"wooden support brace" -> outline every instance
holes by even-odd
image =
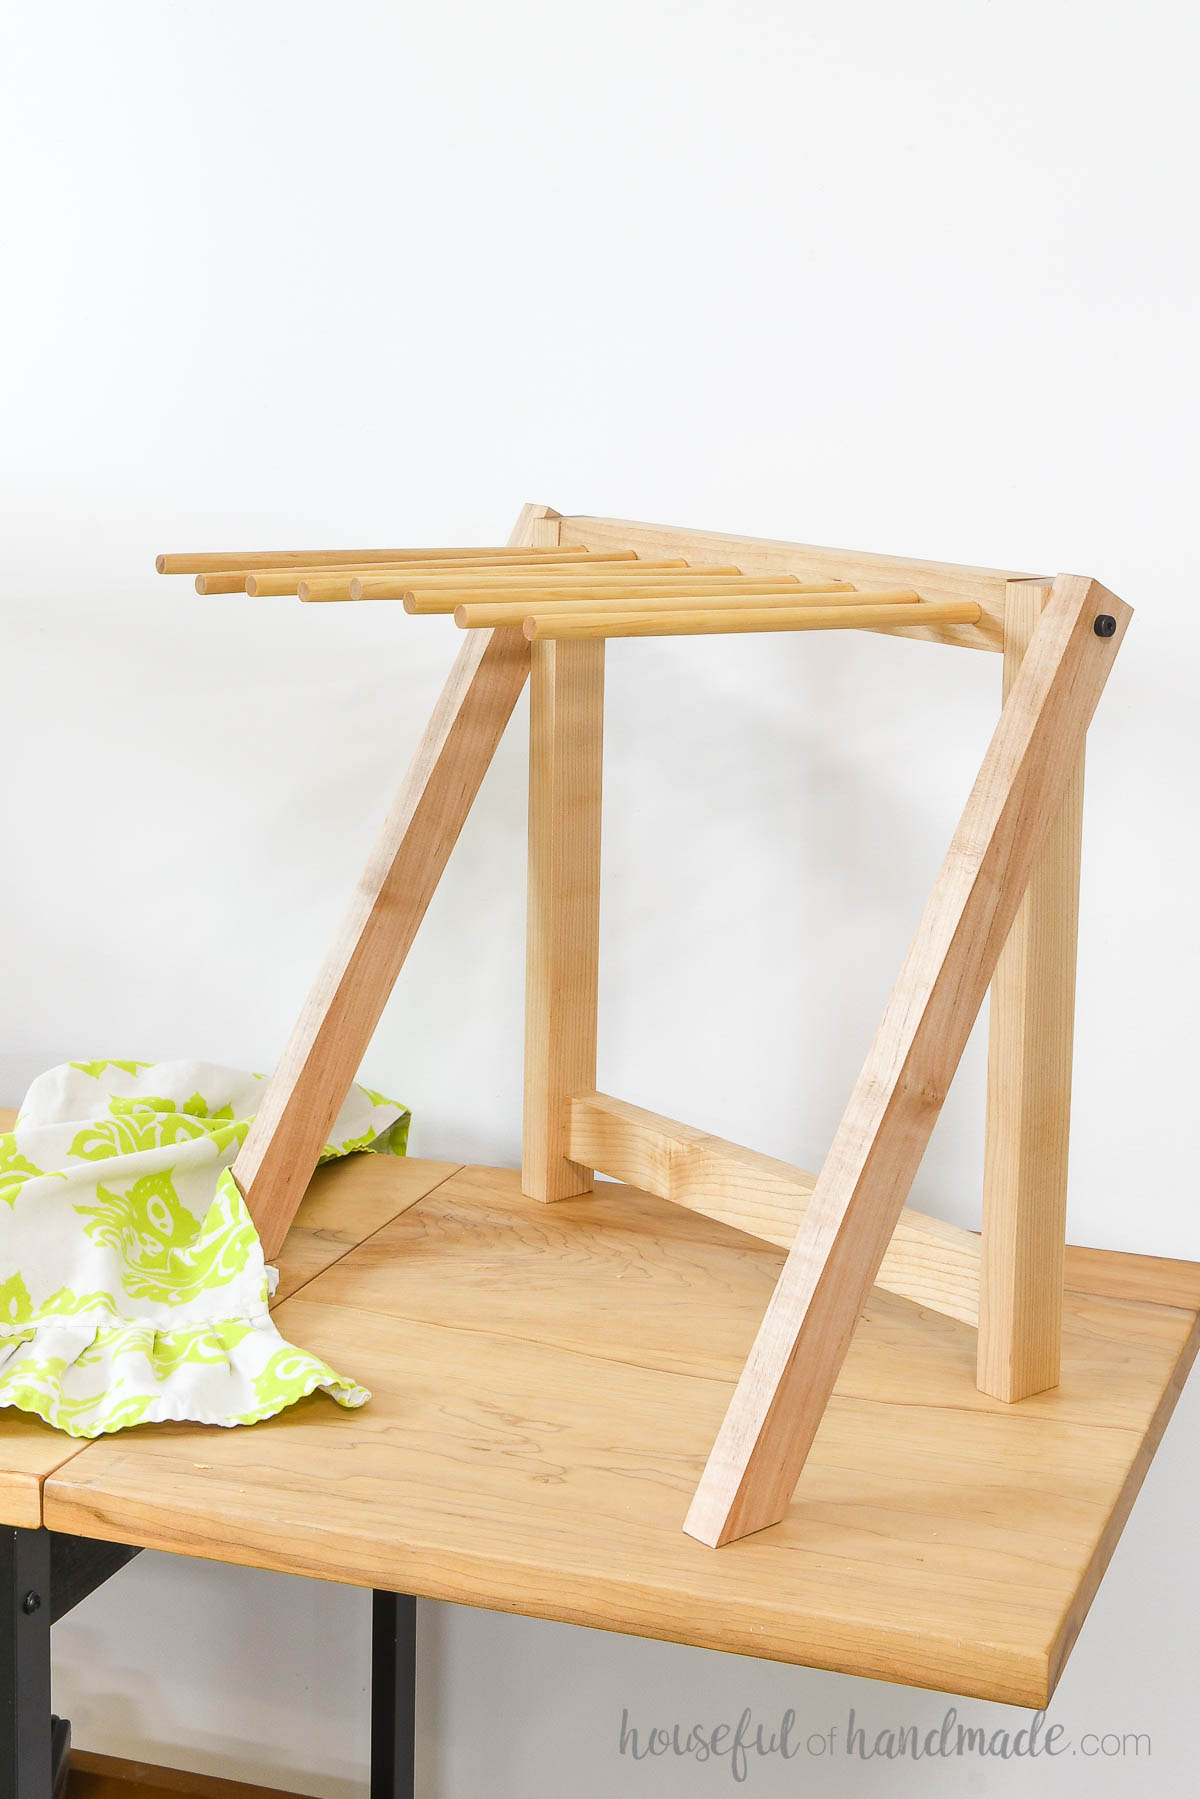
[[[377,840],[350,906],[232,1169],[270,1260],[278,1253],[420,923],[529,672],[529,648],[517,630],[503,630],[466,639],[395,802]],[[546,509],[525,508],[514,534],[514,543],[536,542],[536,526]]]
[[[726,1414],[685,1522],[685,1531],[711,1546],[723,1544],[778,1521],[783,1516],[834,1386],[860,1312],[869,1294],[1040,851],[1077,765],[1085,734],[1131,614],[1128,607],[1086,577],[1060,576],[1036,626],[943,866]]]
[[[1084,766],[1081,748],[1001,957],[991,985],[977,1385],[993,1396],[1010,1403],[1057,1385],[1060,1367]],[[1009,583],[1005,618],[1003,684],[1007,698],[1052,590],[1048,585],[1031,581]]]
[[[567,1156],[573,1161],[781,1247],[790,1248],[803,1221],[817,1177],[797,1167],[599,1092],[574,1094],[568,1102]],[[887,1248],[875,1285],[972,1326],[978,1322],[980,1241],[977,1234],[906,1207]]]

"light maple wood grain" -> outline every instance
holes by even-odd
[[[274,1262],[279,1276],[271,1308],[276,1307],[425,1196],[434,1187],[458,1171],[461,1164],[357,1152],[351,1156],[324,1164],[315,1171],[303,1196],[294,1221]]]
[[[549,552],[560,552],[566,549],[574,550],[583,547],[569,543],[563,536],[561,528],[561,515],[549,506],[527,503],[523,508],[509,541],[511,547],[526,542],[533,548]],[[637,557],[637,551],[625,546],[612,546],[600,551],[588,551],[594,560],[620,560]]]
[[[602,1093],[573,1094],[567,1102],[567,1155],[575,1162],[788,1249],[802,1221],[817,1177],[802,1169]],[[973,1325],[978,1318],[980,1248],[977,1234],[905,1207],[883,1258],[875,1285]]]
[[[1060,576],[1039,620],[862,1073],[849,1102],[689,1512],[686,1529],[703,1542],[717,1546],[769,1525],[782,1516],[821,1419],[862,1306],[873,1282],[1022,897],[1033,863],[1052,824],[1131,613],[1127,606],[1086,577]],[[1116,621],[1113,636],[1099,636],[1094,627],[1101,614]]]
[[[706,595],[704,608],[689,609],[683,601],[677,608],[625,612],[612,607],[573,610],[570,614],[543,612],[532,598],[522,629],[530,641],[752,633],[774,631],[806,631],[877,628],[884,625],[974,623],[980,618],[980,608],[973,602],[930,602],[923,604],[895,604],[887,591],[872,595],[873,603],[844,603],[860,597],[851,593],[838,605],[801,604],[768,606],[758,609],[733,604],[722,608],[720,596]]]
[[[983,1202],[978,1379],[982,1389],[1011,1402],[1055,1384],[1059,1375],[1085,754],[1081,748],[998,964],[991,986]],[[1032,583],[1013,583],[1008,592],[1003,670],[1003,694],[1010,692],[1051,589]]]
[[[1200,1309],[1200,1263],[1131,1253],[1115,1255],[1101,1248],[1067,1245],[1063,1283],[1067,1289],[1080,1293],[1093,1293],[1115,1298],[1152,1300],[1156,1303],[1194,1310]]]
[[[47,1524],[101,1538],[820,1667],[1032,1707],[1045,1705],[1195,1348],[1200,1266],[1084,1251],[1077,1278],[1114,1292],[1069,1291],[1064,1314],[1064,1382],[1012,1407],[975,1389],[973,1331],[883,1292],[872,1292],[798,1491],[776,1528],[716,1555],[680,1533],[686,1503],[783,1261],[783,1252],[662,1200],[610,1185],[549,1208],[521,1197],[516,1172],[470,1168],[448,1179],[277,1311],[280,1329],[371,1387],[371,1403],[347,1414],[319,1395],[248,1431],[149,1426],[89,1446],[46,1485]],[[1193,1296],[1189,1307],[1157,1301],[1160,1291]]]
[[[596,1059],[604,680],[604,643],[599,641],[576,645],[545,645],[534,649],[531,668],[524,1098],[522,1157],[524,1192],[542,1201],[559,1200],[588,1190],[592,1170],[572,1160],[567,1151],[567,1098],[574,1090],[595,1085]]]
[[[0,1524],[20,1528],[38,1528],[42,1521],[42,1489],[46,1478],[81,1449],[82,1442],[50,1427],[34,1416],[7,1407],[0,1410]]]

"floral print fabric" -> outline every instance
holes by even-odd
[[[0,1406],[17,1407],[79,1437],[94,1437],[144,1422],[175,1418],[230,1426],[263,1420],[320,1387],[346,1407],[367,1401],[367,1391],[280,1337],[267,1312],[277,1273],[265,1266],[261,1244],[230,1171],[265,1086],[265,1077],[192,1060],[156,1064],[125,1060],[64,1064],[40,1076],[29,1089],[12,1132],[0,1135]],[[404,1107],[355,1085],[337,1119],[321,1160],[365,1149],[404,1154],[409,1114]]]

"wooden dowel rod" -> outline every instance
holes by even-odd
[[[349,580],[342,574],[325,576],[311,575],[298,583],[297,593],[301,602],[349,602],[351,597]]]
[[[377,594],[357,591],[360,582],[345,571],[309,571],[298,578],[281,572],[270,572],[246,576],[246,592],[258,596],[296,593],[303,602],[348,602],[364,598],[378,598]],[[457,585],[449,591],[448,603],[435,605],[431,610],[449,613],[466,596],[472,599],[491,596],[494,591],[505,597],[515,593],[529,593],[522,583],[512,583],[493,589],[488,583],[464,585],[465,577],[459,576]],[[394,596],[389,587],[388,598],[405,596],[414,577],[410,573],[397,577],[397,589]],[[599,589],[598,598],[605,601],[611,592],[625,593],[626,587]],[[529,612],[533,602],[531,596],[519,611],[515,622],[519,623]],[[574,587],[550,589],[557,592],[574,592]],[[539,586],[535,591],[539,596],[543,590]]]
[[[524,635],[532,641],[606,637],[637,637],[837,629],[879,629],[940,624],[978,622],[982,609],[975,602],[953,602],[866,605],[844,604],[829,606],[801,605],[758,609],[702,608],[623,613],[607,608],[590,611],[574,610],[562,617],[540,614],[534,609],[523,623]]]
[[[803,584],[791,578],[722,577],[709,579],[686,576],[659,579],[648,575],[639,581],[610,582],[606,576],[593,578],[585,583],[521,582],[479,585],[464,580],[452,587],[427,588],[423,579],[411,581],[402,598],[406,611],[419,615],[452,612],[461,604],[524,603],[523,617],[547,603],[575,602],[591,611],[610,600],[643,597],[673,599],[678,603],[713,595],[777,596],[793,600],[809,594],[848,595],[855,591],[849,583]],[[905,590],[904,598],[918,599],[915,591]]]
[[[744,610],[806,607],[903,605],[919,602],[921,596],[911,589],[858,592],[825,588],[809,592],[794,587],[784,592],[760,592],[754,589],[731,592],[697,593],[686,590],[668,595],[648,590],[641,594],[602,597],[597,601],[575,598],[549,600],[540,595],[511,601],[477,600],[465,602],[455,608],[453,617],[460,628],[514,625],[535,614],[540,618],[570,617],[602,610],[616,614],[665,613],[677,614],[680,610]]]
[[[335,579],[344,585],[357,573],[373,575],[377,564],[366,568],[332,568],[244,571],[238,577],[248,594],[259,597],[297,594],[300,583],[308,580]],[[520,579],[512,562],[498,563],[489,558],[456,561],[452,579],[455,583],[472,585],[502,569],[507,580]],[[413,580],[440,579],[438,571],[445,566],[436,562],[402,564],[382,577],[406,584]],[[578,569],[581,574],[593,569],[594,563],[589,559],[581,567],[576,559],[559,562],[552,555],[539,561],[536,570],[538,576],[561,581]],[[595,559],[608,564],[607,558],[617,553],[609,552]],[[615,564],[620,570],[634,565],[623,561]],[[197,576],[197,591],[200,583],[213,577]],[[349,593],[336,596],[349,599]]]
[[[455,564],[452,568],[431,564],[420,577],[421,585],[450,587],[459,584],[509,585],[634,581],[651,577],[682,578],[690,572],[685,558],[657,560],[624,559],[602,562],[599,557],[589,561],[573,557],[560,561],[552,557],[543,557],[535,564]],[[394,581],[410,573],[413,565],[404,565],[393,570],[369,569],[357,571],[363,580]],[[740,571],[731,567],[714,571],[718,575],[736,576]]]
[[[683,557],[662,561],[629,561],[601,566],[575,561],[516,567],[465,568],[457,564],[452,573],[439,568],[412,579],[408,568],[387,571],[357,570],[357,579],[375,584],[379,591],[363,592],[362,598],[385,598],[402,597],[395,589],[406,590],[417,585],[431,590],[483,586],[490,588],[520,590],[530,587],[561,586],[573,589],[578,585],[642,583],[649,580],[702,578],[741,579],[741,571],[733,566],[693,572]]]
[[[688,564],[681,558],[658,562],[621,562],[598,567],[588,562],[540,563],[535,567],[467,568],[459,564],[451,575],[437,569],[417,574],[406,568],[389,571],[361,570],[349,576],[356,584],[355,599],[400,600],[415,586],[433,592],[453,593],[457,604],[466,590],[505,594],[556,588],[569,592],[599,584],[616,590],[660,580],[688,580]],[[740,572],[733,568],[716,572],[718,579],[736,579]]]
[[[414,586],[431,593],[442,591],[456,595],[454,604],[463,598],[464,590],[481,589],[499,594],[557,588],[573,593],[577,588],[603,584],[614,589],[653,582],[690,579],[687,562],[682,558],[663,561],[627,562],[599,567],[573,562],[525,568],[456,569],[452,574],[434,570],[416,577],[407,568],[387,572],[359,571],[353,578],[358,589],[352,596],[357,599],[402,600]],[[714,579],[725,580],[741,578],[737,568],[715,570]]]
[[[741,571],[732,565],[693,570],[683,557],[663,560],[626,560],[599,567],[573,559],[560,563],[544,559],[535,565],[503,565],[480,569],[456,565],[450,570],[444,566],[432,567],[420,579],[419,585],[433,588],[475,585],[481,580],[489,585],[514,587],[537,584],[574,585],[578,583],[641,581],[645,579],[680,579],[696,577],[741,578]],[[370,569],[357,571],[361,579],[393,584],[410,572],[406,566],[391,570]]]
[[[570,593],[597,587],[618,591],[649,586],[684,590],[742,588],[753,584],[765,589],[799,592],[853,590],[853,583],[830,580],[805,582],[792,575],[746,574],[735,568],[696,569],[683,565],[657,569],[651,564],[623,564],[616,567],[600,568],[574,566],[516,571],[485,571],[481,579],[471,570],[447,576],[440,573],[416,574],[398,570],[382,576],[373,571],[360,571],[357,578],[366,584],[390,585],[407,579],[407,590],[430,594],[482,587],[502,598],[507,590],[514,597],[525,591],[559,590]]]
[[[313,579],[335,581],[345,588],[350,577],[350,571],[326,571],[302,569],[290,571],[261,571],[243,574],[243,590],[252,597],[268,597],[295,596],[306,581]]]
[[[170,553],[156,556],[156,570],[162,574],[222,573],[238,569],[309,567],[324,568],[380,564],[389,565],[431,560],[451,562],[467,558],[536,560],[544,556],[576,555],[604,559],[633,559],[634,550],[594,553],[575,545],[558,545],[541,549],[524,546],[517,548],[483,546],[450,548],[317,551]]]
[[[268,597],[295,596],[306,580],[337,581],[345,588],[354,571],[347,569],[307,569],[242,571],[241,582],[243,591],[252,597]],[[422,579],[424,574],[411,574],[412,579]],[[199,582],[209,577],[197,577],[197,590],[200,591]]]
[[[195,579],[195,590],[198,594],[206,596],[244,592],[246,579],[245,571],[236,571],[229,573],[218,573],[198,574]]]

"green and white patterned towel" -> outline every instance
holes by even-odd
[[[261,1243],[229,1170],[263,1093],[265,1077],[198,1061],[66,1063],[41,1075],[29,1089],[12,1132],[0,1135],[0,1405],[31,1412],[74,1436],[90,1438],[144,1422],[172,1419],[232,1426],[268,1418],[320,1387],[345,1407],[365,1403],[368,1392],[281,1337],[267,1313],[278,1275],[265,1266]],[[369,1148],[404,1154],[409,1114],[405,1108],[356,1085],[336,1121],[322,1160]]]

